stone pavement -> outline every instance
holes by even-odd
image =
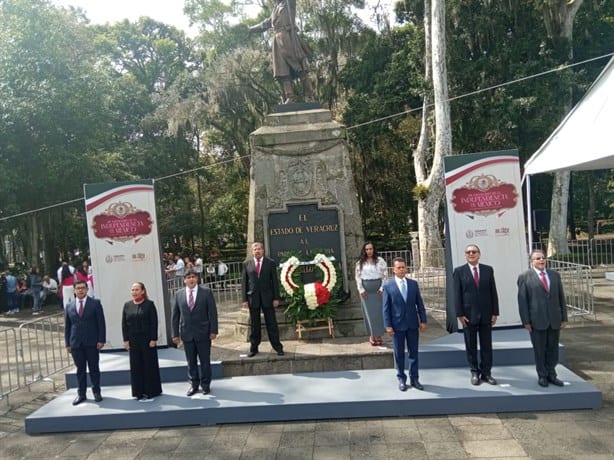
[[[359,458],[380,459],[457,459],[467,458],[514,459],[614,459],[614,332],[614,283],[599,279],[595,286],[597,320],[575,320],[562,334],[562,343],[566,346],[567,366],[603,391],[604,408],[597,410],[503,414],[438,416],[302,422],[243,424],[231,425],[42,435],[30,436],[24,433],[24,418],[55,396],[49,383],[42,382],[10,396],[10,404],[0,400],[0,459],[42,458],[81,459],[171,459],[192,456],[210,459],[349,459]],[[392,367],[389,351],[373,349],[360,339],[336,339],[285,343],[287,355],[280,359],[293,361],[298,354],[343,354],[350,362],[355,355],[369,356],[382,361],[382,367]],[[223,334],[213,352],[214,358],[237,359],[237,354],[247,350],[247,344],[234,341],[230,334]],[[278,358],[266,351],[266,344],[256,358],[261,365],[274,366]],[[428,338],[445,334],[436,316],[430,325]],[[54,377],[58,391],[63,391],[63,374]]]

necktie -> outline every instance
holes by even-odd
[[[261,265],[261,260],[259,259],[257,259],[256,266],[256,271],[258,276],[260,275]]]
[[[479,275],[477,269],[478,268],[474,266],[473,269],[473,276],[476,287],[479,287]]]
[[[404,301],[407,297],[407,289],[405,280],[403,278],[400,283],[400,290]]]
[[[545,271],[541,271],[540,275],[542,284],[544,288],[548,293],[549,290],[548,283],[545,275]]]
[[[189,291],[189,295],[188,302],[189,309],[191,312],[194,308],[195,304],[193,291],[191,288]]]
[[[83,300],[79,300],[79,309],[78,314],[80,318],[83,316],[83,308],[84,308],[83,304]]]

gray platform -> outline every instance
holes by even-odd
[[[567,383],[564,387],[541,387],[537,386],[534,365],[495,367],[492,372],[499,382],[498,386],[482,385],[476,387],[470,385],[467,371],[456,368],[421,370],[421,380],[425,387],[423,392],[413,389],[403,392],[398,391],[394,370],[376,370],[236,377],[213,381],[211,395],[185,396],[186,383],[163,383],[163,395],[150,402],[138,402],[130,398],[130,388],[126,386],[103,387],[104,400],[99,404],[90,400],[76,407],[70,404],[76,393],[73,389],[58,397],[26,418],[25,429],[28,434],[40,433],[198,425],[251,422],[426,415],[581,409],[601,407],[602,399],[599,390],[562,366],[557,368],[560,378]]]
[[[470,386],[462,333],[451,334],[420,345],[420,379],[426,388],[424,392],[411,389],[404,393],[398,390],[394,369],[264,375],[223,378],[223,365],[215,363],[212,394],[187,397],[186,366],[183,350],[161,349],[159,355],[164,393],[150,402],[138,402],[131,398],[127,352],[103,353],[101,363],[104,400],[100,404],[90,400],[74,408],[71,403],[76,394],[74,388],[61,395],[26,418],[25,423],[26,432],[32,434],[40,433],[236,423],[373,417],[582,409],[594,409],[602,406],[601,391],[561,365],[557,369],[560,378],[567,383],[564,387],[551,386],[544,388],[538,386],[529,335],[523,328],[493,331],[494,362],[493,375],[499,382],[498,386],[485,385]],[[74,372],[67,374],[67,385],[70,389],[76,381]],[[564,348],[560,346],[560,359],[564,363]],[[312,359],[326,359],[320,355]]]

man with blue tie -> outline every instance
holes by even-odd
[[[183,342],[188,368],[188,375],[191,385],[188,389],[186,395],[191,397],[196,393],[201,385],[203,395],[209,394],[212,377],[210,358],[212,340],[216,339],[218,332],[218,320],[216,303],[210,288],[198,285],[198,273],[192,269],[188,269],[183,275],[185,288],[180,290],[176,293],[171,317],[172,331],[172,341],[176,346]],[[200,373],[199,375],[198,361],[200,361]]]
[[[409,367],[410,385],[419,390],[425,389],[420,382],[418,373],[419,365],[418,356],[419,334],[427,329],[427,322],[426,313],[417,282],[406,277],[407,270],[405,260],[401,258],[394,258],[393,263],[394,278],[387,281],[383,288],[383,305],[384,323],[387,334],[393,338],[395,364],[397,371],[397,376],[400,392],[408,389],[405,371],[405,344],[409,352]]]
[[[568,319],[566,301],[561,278],[558,272],[546,268],[547,263],[545,253],[540,250],[533,250],[530,255],[531,268],[520,275],[517,282],[518,286],[518,302],[520,318],[526,330],[530,333],[531,341],[533,346],[539,386],[546,387],[551,383],[556,386],[564,386],[563,382],[557,378],[555,367],[558,363],[558,356],[560,329],[565,327]]]
[[[75,299],[68,304],[65,311],[65,343],[67,350],[72,356],[77,369],[78,393],[72,405],[78,405],[86,400],[87,372],[88,368],[95,402],[102,402],[100,383],[99,356],[99,350],[104,347],[106,340],[106,325],[102,306],[99,300],[87,296],[88,289],[87,282],[78,280],[74,284]]]

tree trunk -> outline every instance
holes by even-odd
[[[596,208],[595,195],[595,181],[594,172],[590,171],[587,174],[587,182],[588,202],[588,206],[586,218],[587,222],[587,229],[588,239],[591,240],[595,237],[595,212]]]
[[[425,0],[425,81],[427,85],[432,81],[435,106],[435,137],[433,158],[430,172],[427,173],[427,156],[429,152],[429,137],[433,121],[429,110],[430,98],[426,92],[424,97],[421,132],[419,142],[414,155],[414,164],[417,184],[415,191],[418,201],[418,228],[420,244],[420,255],[419,268],[439,266],[443,263],[439,221],[439,210],[444,191],[443,158],[451,152],[451,132],[447,80],[445,22],[445,0]]]
[[[551,203],[551,216],[549,233],[548,256],[560,253],[564,254],[569,252],[567,241],[567,212],[569,193],[570,172],[565,171],[555,173]],[[570,62],[573,57],[573,23],[577,12],[584,0],[549,0],[543,4],[543,17],[548,36],[556,42],[563,42],[568,48],[568,58]],[[567,112],[571,109],[572,101],[572,94],[570,90],[568,100],[565,107]]]

